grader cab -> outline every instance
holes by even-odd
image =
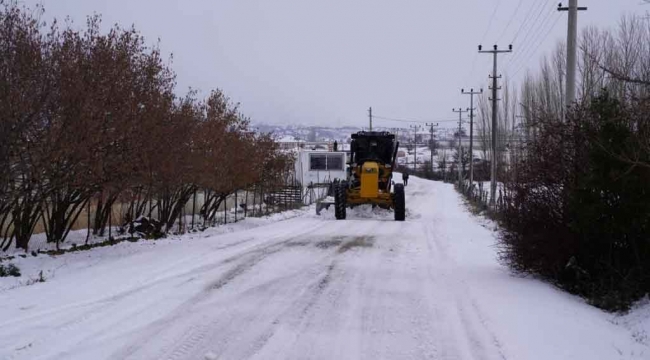
[[[392,178],[399,143],[395,140],[395,135],[388,132],[362,132],[352,134],[351,151],[347,179],[334,183],[334,195],[335,215],[336,219],[341,220],[346,218],[346,208],[365,204],[369,204],[386,209],[394,209],[395,221],[405,221],[405,197],[403,184],[395,184],[393,187]]]

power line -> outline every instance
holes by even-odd
[[[535,19],[530,22],[530,26],[526,32],[526,33],[523,40],[521,41],[523,45],[522,46],[526,45],[526,40],[531,37],[529,36],[536,31],[534,30],[539,30],[539,27],[536,28],[537,23],[544,12],[544,9],[549,9],[549,7],[547,7],[547,3],[548,3],[553,0],[544,0],[546,1],[541,1],[539,2],[540,6],[537,12],[537,16],[535,16]]]
[[[455,122],[458,120],[451,119],[435,120],[431,120],[425,121],[412,119],[394,118],[375,115],[373,113],[373,119],[378,119],[382,120],[399,122],[414,123],[422,123],[424,124],[432,122]]]
[[[526,66],[528,62],[537,52],[539,48],[544,42],[549,35],[556,26],[560,18],[561,17],[557,17],[541,40],[537,45],[535,48],[525,61],[521,62],[521,63],[514,73],[510,76],[514,78],[522,69],[526,68]]]
[[[555,14],[554,10],[547,14],[547,16],[539,25],[539,27],[537,27],[538,22],[541,16],[544,12],[545,5],[550,1],[548,0],[539,3],[543,6],[541,6],[537,15],[531,24],[522,42],[522,47],[526,47],[529,43],[527,41],[533,33],[537,34],[545,21],[550,17],[550,14]],[[515,56],[510,59],[506,65],[507,67],[514,62],[519,56]]]
[[[525,26],[527,23],[528,25],[528,20],[534,9],[536,4],[534,3],[533,3],[526,14],[526,15],[520,25],[513,39],[510,43],[515,43],[518,38],[519,35]]]
[[[539,47],[541,43],[537,41],[539,41],[541,35],[541,42],[543,42],[557,22],[558,17],[555,16],[555,22],[548,21],[554,16],[555,12],[554,10],[550,10],[549,14],[545,18],[540,25],[540,26],[531,39],[524,46],[524,50],[514,59],[507,64],[506,68],[515,68],[521,65],[520,61],[526,63]],[[533,51],[531,55],[531,50]]]
[[[544,12],[545,6],[545,2],[541,1],[536,4],[542,5],[536,9],[536,15],[531,16],[531,17],[527,23],[528,25],[520,38],[521,40],[517,43],[522,45],[521,46],[522,51],[517,54],[509,59],[506,64],[506,68],[510,66],[515,62],[520,59],[525,52],[530,46],[530,42],[531,34],[534,38],[540,31],[540,29],[547,20],[552,12],[547,12],[546,17],[543,18],[541,23],[537,23]]]
[[[501,41],[502,37],[504,36],[506,32],[509,28],[517,14],[523,3],[523,0],[520,0],[513,14],[511,15],[509,20],[506,26],[500,35],[497,39],[497,43]]]
[[[489,29],[490,30],[494,19],[501,2],[501,0],[498,0],[491,16],[488,24],[488,28],[487,29],[483,35],[482,39],[481,39],[480,43],[483,43],[487,34],[489,33]]]
[[[533,56],[549,35],[557,23],[558,16],[554,17],[555,21],[550,21],[556,12],[549,8],[549,13],[548,13],[531,39],[524,46],[524,50],[520,53],[511,61],[507,65],[508,69],[517,69],[522,65],[522,61],[525,64]]]
[[[493,21],[498,10],[501,2],[501,0],[498,0],[488,23],[488,27],[487,28],[483,34],[481,41],[478,43],[483,43],[488,33],[491,28]],[[473,58],[470,72],[468,74],[467,78],[465,82],[470,82],[471,78],[474,76],[477,57],[478,57],[478,53],[475,53]]]

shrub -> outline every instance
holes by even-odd
[[[649,104],[645,101],[629,104],[620,104],[605,93],[590,104],[574,109],[565,121],[550,117],[540,120],[539,137],[527,148],[527,156],[520,162],[518,178],[509,186],[512,193],[512,203],[503,212],[505,230],[502,237],[502,259],[516,270],[535,273],[574,293],[584,296],[595,305],[608,310],[622,310],[650,291],[650,165],[650,150],[646,145],[649,134],[646,111]]]
[[[20,277],[21,275],[19,268],[15,265],[11,263],[7,265],[4,265],[0,264],[0,277],[7,277],[11,276],[16,277]]]

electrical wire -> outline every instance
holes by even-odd
[[[531,58],[536,54],[539,48],[544,42],[548,36],[556,26],[560,18],[559,16],[553,23],[551,27],[550,27],[545,35],[542,39],[538,44],[535,49],[530,55],[526,61],[522,62],[522,63],[513,74],[512,77],[514,78],[520,71],[526,67],[526,65],[530,59]]]
[[[456,119],[449,119],[435,120],[425,121],[412,119],[394,118],[374,115],[372,116],[373,120],[376,119],[388,121],[402,122],[411,123],[430,123],[449,122],[455,122],[459,121]]]
[[[519,28],[515,34],[514,38],[511,42],[511,45],[515,43],[524,27],[527,25],[531,14],[533,13],[533,9],[535,9],[535,3],[530,2],[534,4],[529,8],[529,10],[521,23]]]
[[[527,41],[530,37],[531,34],[539,32],[542,24],[538,27],[536,27],[537,23],[541,16],[544,12],[545,5],[550,2],[547,0],[539,3],[543,6],[541,6],[537,15],[532,23],[522,42],[526,48],[527,44]],[[519,56],[515,55],[515,56],[511,58],[509,62],[507,63],[508,65],[514,62]],[[547,13],[545,20],[548,18],[550,13]],[[554,13],[554,9],[553,11],[552,13]]]
[[[499,9],[501,2],[501,0],[498,0],[496,5],[490,18],[487,29],[484,33],[482,38],[480,42],[481,44],[485,39],[486,35],[488,34],[490,30],[494,19],[498,9]]]
[[[527,55],[529,55],[530,51],[538,45],[537,41],[541,35],[547,33],[549,28],[548,25],[554,25],[553,21],[549,21],[555,16],[556,21],[558,18],[556,15],[554,10],[551,10],[540,24],[528,42],[525,43],[513,59],[506,64],[506,68],[510,68],[518,66],[518,63],[526,58]]]
[[[518,14],[519,10],[521,7],[523,3],[523,0],[519,0],[519,2],[514,12],[510,17],[509,21],[500,35],[497,39],[497,43],[499,43],[509,28],[517,14]]]
[[[479,43],[479,45],[483,43],[492,26],[495,16],[500,6],[502,0],[498,0],[492,13],[489,22],[488,21],[488,26],[483,35]],[[465,82],[466,82],[470,81],[473,77],[475,72],[476,62],[476,61],[478,57],[478,52],[476,52],[473,58],[470,72],[468,72],[468,74],[467,78]]]

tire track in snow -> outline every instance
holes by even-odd
[[[478,360],[498,358],[503,360],[507,360],[502,347],[502,343],[490,328],[476,300],[472,297],[471,292],[459,273],[452,270],[458,268],[456,262],[449,256],[447,246],[441,243],[440,234],[436,233],[432,224],[426,224],[425,228],[428,250],[437,252],[436,259],[443,265],[443,269],[447,268],[451,270],[445,278],[443,282],[445,289],[451,294],[453,294],[452,301],[454,301],[454,311],[458,316],[463,333],[465,336],[457,340],[463,340],[467,343],[473,358]],[[432,277],[433,271],[429,266],[429,273]]]
[[[206,340],[214,337],[214,333],[228,333],[229,322],[218,316],[208,321],[204,319],[201,325],[195,326],[186,333],[173,347],[172,351],[165,351],[155,358],[174,360],[193,358],[198,358],[209,351],[219,357],[227,350],[226,346],[217,347],[213,346],[199,346]],[[249,290],[248,296],[253,297],[259,297],[259,294],[253,294],[254,291],[262,289],[265,290],[263,299],[270,299],[278,295],[283,296],[287,290],[279,284],[284,282],[293,286],[314,278],[311,276],[306,276],[306,271],[302,270],[290,276],[280,279],[274,280],[269,284],[261,284]],[[269,325],[261,335],[247,342],[247,347],[246,352],[250,355],[237,358],[246,358],[255,353],[265,345],[269,338],[273,336],[276,327],[283,317],[280,315],[266,325]],[[260,312],[260,313],[249,315],[247,322],[249,324],[257,323],[259,319],[263,318],[268,314]],[[285,311],[292,311],[297,308],[295,301],[290,305],[290,309]],[[315,287],[323,287],[324,278],[319,280]],[[251,326],[249,325],[240,323],[238,327],[245,329]],[[322,267],[322,260],[314,266],[317,267]],[[304,289],[313,289],[314,287],[307,285]],[[267,293],[268,289],[272,289],[271,294]],[[305,278],[301,281],[297,281],[298,278]],[[228,342],[228,339],[220,339],[223,341]],[[332,258],[332,254],[327,258]]]
[[[172,314],[159,319],[147,327],[144,333],[138,336],[139,340],[133,342],[121,351],[113,355],[113,359],[122,359],[134,355],[148,338],[153,338],[165,331],[168,324],[177,322],[187,313],[186,309],[190,309],[205,300],[218,294],[219,290],[225,287],[269,257],[280,252],[305,237],[305,235],[326,226],[325,222],[312,229],[302,231],[290,237],[285,237],[281,241],[255,248],[247,252],[227,258],[223,262],[228,264],[237,263],[215,281],[205,288],[203,292],[181,304]],[[175,341],[171,351],[166,349],[155,358],[177,359],[187,358],[192,352],[206,337],[219,322],[219,318],[213,321],[206,321],[206,319],[197,319],[197,323],[202,325],[195,325],[182,336],[180,340]]]
[[[211,333],[206,340],[215,339],[212,343],[189,351],[176,352],[179,356],[174,358],[163,355],[158,357],[172,360],[199,357],[208,352],[222,358],[246,358],[255,357],[275,335],[278,328],[285,329],[292,324],[301,324],[328,287],[336,270],[336,260],[345,246],[359,240],[353,236],[343,236],[339,235],[328,235],[328,239],[322,240],[323,235],[317,235],[310,241],[296,241],[296,236],[281,242],[284,246],[279,250],[285,250],[299,245],[312,247],[320,257],[317,261],[311,262],[294,276],[275,279],[268,283],[257,285],[240,294],[236,300],[245,303],[243,296],[257,302],[274,303],[273,299],[283,300],[281,305],[262,308],[256,306],[257,311],[253,312],[243,311],[236,306],[225,314],[215,314],[213,320],[203,328]],[[234,350],[229,345],[234,341],[242,341],[246,338],[245,345]],[[369,223],[360,223],[359,229],[362,234],[373,225]],[[296,294],[289,302],[285,301],[288,294]],[[205,337],[204,333],[192,335],[191,340],[199,336]],[[175,349],[183,347],[186,341],[181,341],[181,345],[175,345]],[[332,228],[328,227],[326,233],[332,233]],[[238,310],[242,317],[236,316]],[[341,241],[350,238],[349,242]]]
[[[207,271],[223,265],[221,262],[219,262],[186,271],[186,272],[169,276],[161,276],[154,280],[141,281],[131,286],[127,289],[100,298],[68,305],[53,309],[49,309],[45,311],[30,315],[29,317],[20,318],[0,323],[0,327],[8,327],[12,325],[36,319],[41,319],[44,317],[57,315],[64,312],[90,306],[97,305],[105,306],[110,303],[118,301],[129,296],[148,289],[160,283],[171,279],[183,277],[196,272]],[[216,251],[225,250],[255,240],[254,236],[234,243],[213,248],[212,251]],[[169,265],[171,269],[176,268],[189,260],[184,258]]]
[[[17,345],[13,353],[7,355],[6,359],[11,360],[23,358],[31,358],[30,354],[34,353],[41,345],[52,341],[56,338],[65,338],[72,333],[71,337],[78,336],[77,329],[85,324],[96,323],[103,318],[110,317],[111,313],[130,297],[144,292],[160,285],[190,276],[195,277],[212,271],[255,253],[263,252],[269,248],[276,247],[280,244],[275,243],[258,245],[239,254],[234,255],[222,260],[189,269],[183,272],[160,276],[152,281],[141,281],[125,290],[106,296],[102,298],[47,311],[46,316],[57,318],[64,316],[66,312],[74,313],[81,307],[89,307],[86,311],[63,324],[56,324],[51,331],[41,332],[34,335],[34,339]],[[218,246],[210,250],[211,253],[226,250],[250,242],[256,238],[247,238],[232,244]],[[9,322],[0,324],[3,327],[21,323],[27,320],[42,320],[43,314],[34,314],[29,318],[15,319]],[[171,269],[192,260],[184,258],[168,266]],[[285,238],[284,233],[265,241],[274,241]],[[312,230],[306,230],[298,233],[296,237],[306,234]],[[80,334],[86,338],[93,338],[92,334]],[[65,351],[52,358],[61,358]],[[321,227],[325,224],[320,224],[316,227]],[[98,330],[98,334],[104,331]],[[227,276],[232,277],[232,273]]]
[[[288,322],[288,321],[301,323],[308,316],[310,311],[329,285],[332,280],[332,274],[335,268],[336,259],[332,259],[323,274],[312,283],[312,285],[306,287],[307,291],[301,296],[295,299],[291,307],[283,312],[272,321],[271,326],[267,327],[266,331],[253,340],[249,350],[241,358],[251,358],[255,356],[266,346],[269,341],[276,333],[277,328],[279,324]],[[329,259],[337,255],[333,254]]]

